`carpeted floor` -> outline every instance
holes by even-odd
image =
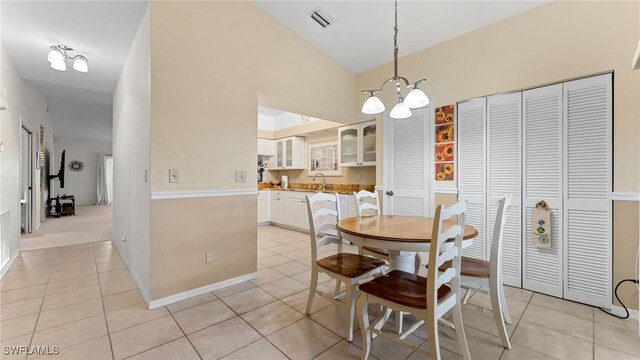
[[[27,235],[23,235],[20,241],[20,247],[22,251],[96,242],[100,241],[111,240],[112,216],[112,209],[111,205],[85,205],[76,207],[76,216],[65,216],[60,218],[48,217],[38,231]]]

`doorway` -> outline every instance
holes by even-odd
[[[20,168],[20,188],[21,220],[21,233],[31,233],[33,230],[33,205],[34,199],[33,195],[34,167],[33,138],[33,132],[23,124],[21,134]]]

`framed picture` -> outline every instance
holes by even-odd
[[[454,125],[452,124],[446,124],[448,125],[444,125],[436,126],[435,134],[436,134],[435,138],[435,142],[438,143],[449,142],[453,142],[454,140]]]
[[[309,158],[308,173],[309,176],[313,176],[318,173],[322,173],[326,176],[341,176],[342,172],[341,167],[338,166],[338,144],[336,140],[332,142],[329,142],[313,144],[308,145]]]
[[[447,106],[443,106],[436,108],[435,117],[435,124],[438,125],[450,123],[453,123],[454,119],[454,105],[445,105]]]
[[[444,143],[440,144],[435,144],[435,162],[450,162],[454,161],[454,143]]]
[[[444,163],[439,163],[435,164],[435,176],[438,181],[454,180],[454,163],[452,162],[448,162]]]

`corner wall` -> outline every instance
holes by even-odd
[[[148,305],[149,302],[150,282],[149,268],[150,260],[150,185],[145,173],[150,167],[150,153],[151,75],[150,71],[151,61],[151,27],[150,10],[148,9],[142,21],[113,94],[113,140],[114,174],[113,224],[112,241],[122,256]]]
[[[7,244],[2,244],[4,251],[4,255],[13,256],[19,251],[20,225],[21,220],[20,201],[21,195],[19,190],[20,170],[21,133],[22,129],[21,118],[24,123],[33,133],[34,152],[38,151],[39,147],[40,125],[44,127],[45,143],[45,152],[50,163],[45,163],[44,172],[50,172],[54,147],[53,140],[53,128],[47,110],[47,103],[45,97],[20,77],[5,49],[0,46],[0,82],[7,90],[8,110],[0,111],[0,138],[4,151],[0,153],[0,214],[9,209],[11,220],[9,229],[10,235]],[[48,184],[41,184],[39,171],[34,169],[33,191],[34,207],[33,222],[33,231],[37,231],[44,217],[43,207],[48,193]],[[7,256],[0,265],[0,271],[6,264]]]
[[[427,78],[426,90],[435,106],[445,105],[472,98],[533,87],[614,70],[614,192],[625,193],[640,196],[640,71],[631,71],[631,60],[640,35],[640,3],[636,1],[553,1],[532,10],[400,59],[400,74],[410,79]],[[613,284],[633,274],[638,250],[639,201],[614,201],[614,219]],[[357,106],[361,106],[363,99],[360,89],[375,88],[393,72],[391,63],[357,75],[355,97]],[[621,297],[627,306],[638,308],[638,291],[631,286],[620,287]],[[380,98],[387,104],[393,103],[393,91],[385,91]],[[382,116],[378,116],[378,147],[382,146]],[[457,182],[436,182],[436,188],[444,187],[455,188]],[[380,163],[377,172],[378,184],[382,184],[384,170]]]
[[[257,190],[253,175],[256,168],[257,106],[261,105],[343,122],[352,122],[355,118],[354,98],[355,76],[249,2],[152,2],[152,94],[151,155],[151,299],[155,300],[232,278],[257,272]],[[247,170],[247,183],[234,183],[234,170]],[[180,183],[168,183],[168,169],[178,169]],[[214,263],[205,265],[205,250],[214,252]]]

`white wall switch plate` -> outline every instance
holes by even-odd
[[[235,182],[238,183],[245,183],[246,181],[246,171],[240,170],[236,170],[235,173]]]
[[[179,183],[179,174],[177,169],[169,169],[169,183]]]

